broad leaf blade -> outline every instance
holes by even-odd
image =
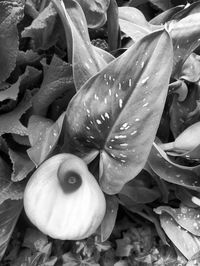
[[[198,170],[197,168],[195,172],[195,167],[190,169],[190,167],[182,166],[171,162],[168,158],[166,154],[159,146],[154,143],[151,150],[148,160],[149,163],[153,171],[162,179],[163,179],[168,182],[179,185],[183,186],[196,191],[200,191],[199,169]]]
[[[75,96],[69,105],[66,113],[67,121],[66,125],[68,133],[68,141],[72,152],[77,153],[82,157],[86,156],[93,149],[101,150],[101,185],[104,191],[109,194],[117,193],[125,183],[133,178],[141,171],[144,166],[149,153],[160,121],[167,94],[168,85],[172,63],[172,49],[171,40],[166,31],[160,31],[151,34],[145,37],[130,48],[126,52],[89,80]]]
[[[184,229],[176,223],[174,219],[168,214],[164,213],[160,215],[160,219],[161,225],[167,235],[173,243],[189,261],[193,256],[200,251],[200,238],[193,235],[186,230]]]
[[[175,209],[168,206],[161,206],[155,209],[156,213],[159,214],[165,212],[172,216],[173,218],[176,222],[177,223],[186,230],[196,236],[200,236],[199,228],[200,224],[200,213],[199,209],[190,208],[186,206],[183,205],[179,208],[177,208]]]
[[[149,24],[143,14],[137,8],[131,7],[119,7],[119,19],[120,29],[125,33],[132,38],[134,42],[138,40],[152,32],[152,30]]]

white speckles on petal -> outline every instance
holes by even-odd
[[[89,130],[90,130],[90,127],[86,126],[86,129]]]
[[[105,98],[104,101],[105,104],[107,104],[107,98]]]
[[[143,103],[143,107],[145,107],[149,105],[149,103],[145,103],[144,105]]]
[[[132,83],[132,79],[129,79],[129,87],[131,87]]]
[[[90,67],[88,63],[85,63],[85,65],[89,70],[90,68]]]
[[[127,138],[127,135],[117,135],[113,138],[118,139],[123,139]]]
[[[104,116],[109,119],[110,117],[108,113],[106,112]]]
[[[120,146],[125,147],[129,146],[128,145],[128,143],[120,143]]]
[[[121,99],[119,99],[119,107],[122,108],[123,106],[123,100]]]
[[[103,115],[101,115],[102,120],[106,121],[105,120],[105,119]]]
[[[148,81],[149,77],[149,76],[145,78],[140,82],[143,84],[144,84]]]
[[[95,100],[99,100],[99,96],[98,98],[97,94],[94,94],[94,98]]]
[[[135,119],[136,123],[137,122],[141,120],[138,118]]]
[[[98,125],[102,124],[101,120],[98,119],[96,120],[97,124],[100,124]]]
[[[111,97],[112,92],[111,88],[110,90],[109,88],[109,94]]]
[[[122,87],[120,82],[118,86],[118,87],[120,91]]]
[[[135,135],[137,132],[137,130],[134,130],[134,131],[129,134],[131,135]]]

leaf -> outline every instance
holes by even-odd
[[[4,134],[5,133],[12,133],[22,135],[27,135],[27,129],[25,126],[24,127],[20,121],[21,116],[31,107],[31,95],[29,91],[27,91],[27,92],[21,101],[14,110],[11,111],[7,113],[0,115],[0,135]]]
[[[178,224],[183,228],[191,233],[196,236],[200,236],[199,228],[200,226],[200,212],[196,207],[196,209],[181,205],[180,208],[172,208],[168,206],[162,206],[158,207],[155,209],[153,210],[158,214],[160,214],[164,212],[167,213],[173,217],[173,218],[176,222]]]
[[[199,28],[200,23],[199,21],[200,3],[196,2],[183,9],[183,10],[179,12],[174,16],[172,21],[168,23],[168,28],[171,36],[173,40],[174,52],[174,57],[173,76],[177,77],[178,76],[182,66],[185,61],[192,52],[199,46],[200,42],[200,26]]]
[[[27,177],[28,174],[33,170],[35,166],[28,156],[27,155],[27,154],[20,152],[15,152],[14,150],[10,149],[9,148],[9,153],[13,166],[13,170],[11,178],[12,181],[17,182],[22,180]]]
[[[122,189],[119,193],[120,200],[123,197],[128,197],[131,204],[132,201],[132,204],[144,204],[149,203],[154,201],[160,197],[160,193],[154,188],[149,188],[142,186],[137,186],[139,185],[132,186],[128,184],[130,183],[126,183]]]
[[[62,130],[65,114],[64,112],[57,120],[55,123],[47,123],[43,124],[43,121],[40,125],[40,120],[38,121],[36,117],[36,120],[35,120],[35,117],[31,118],[30,117],[29,126],[28,125],[29,129],[30,132],[31,123],[33,122],[35,126],[35,129],[32,134],[37,131],[40,135],[37,134],[38,138],[32,138],[32,141],[30,140],[32,143],[32,147],[27,150],[27,152],[30,158],[36,166],[37,166],[45,160],[52,152],[55,148]],[[34,120],[36,121],[35,123]]]
[[[23,205],[21,200],[5,200],[0,206],[0,260],[1,260],[5,252],[11,236],[14,228],[22,209]]]
[[[167,10],[171,8],[172,6],[171,0],[150,0],[151,3],[159,8],[164,11],[165,10]]]
[[[33,111],[34,115],[38,115],[45,116],[51,103],[53,103],[57,98],[62,96],[67,90],[74,90],[74,86],[72,74],[72,69],[71,65],[65,62],[56,56],[54,55],[50,64],[51,65],[48,65],[44,66],[44,74],[42,83],[38,92],[34,95],[33,100]]]
[[[186,60],[183,65],[180,74],[180,79],[186,80],[190,82],[197,82],[200,78],[200,56],[194,53],[192,53]]]
[[[170,160],[167,156],[165,152],[155,143],[154,143],[151,150],[148,160],[149,163],[153,171],[161,178],[168,182],[182,186],[196,191],[200,191],[200,181],[198,175],[195,170],[196,169],[176,164],[171,161]]]
[[[11,170],[8,164],[0,157],[0,204],[1,204],[7,200],[9,199],[13,200],[17,200],[22,199],[23,195],[24,187],[25,186],[19,183],[15,183],[10,180],[11,174]]]
[[[119,19],[120,29],[133,39],[134,42],[138,41],[138,40],[152,32],[152,30],[149,23],[148,23],[146,19],[140,10],[136,8],[132,7],[119,7]]]
[[[97,28],[101,27],[105,24],[107,17],[106,12],[109,6],[110,0],[77,0],[78,4],[79,3],[83,10],[86,17],[87,22],[87,26],[90,28]]]
[[[108,16],[107,20],[108,42],[108,46],[110,50],[110,51],[115,50],[120,47],[120,35],[119,20],[118,11],[119,9],[116,0],[110,0],[110,4],[108,9],[107,12],[107,16]]]
[[[34,228],[27,228],[25,234],[23,241],[23,247],[27,247],[27,248],[31,249],[32,252],[36,252],[37,251],[41,252],[43,249],[48,243],[48,237],[38,230]]]
[[[16,83],[12,84],[13,85],[6,83],[1,84],[0,93],[0,101],[8,100],[9,99],[16,100],[19,92],[19,87],[21,79],[20,77],[19,77]],[[3,89],[2,87],[3,84]]]
[[[192,114],[192,113],[195,109],[197,105],[196,99],[200,98],[199,97],[199,90],[198,86],[194,86],[192,89],[188,91],[188,93],[187,97],[184,102],[179,102],[176,95],[173,97],[171,105],[169,109],[170,117],[170,128],[174,138],[175,138],[179,135],[188,127],[198,121],[199,121],[199,112]]]
[[[58,1],[52,0],[60,16],[63,23],[68,44],[68,61],[72,62],[73,70],[73,74],[76,90],[79,90],[86,81],[98,72],[107,65],[107,63],[115,58],[108,53],[101,49],[91,45],[89,35],[85,18],[84,14],[80,6],[76,2],[71,0],[65,1],[65,5],[62,6]]]
[[[19,1],[12,1],[6,0],[8,1],[1,1],[0,4],[0,70],[1,68],[0,77],[0,82],[4,81],[8,78],[15,67],[19,46],[19,38],[18,34],[17,25],[21,20],[23,17],[23,13],[24,5]]]
[[[101,224],[101,241],[103,242],[107,240],[110,236],[112,232],[115,225],[118,209],[118,199],[114,196],[112,196],[106,195],[106,213],[103,220]]]
[[[172,60],[172,56],[171,43],[168,34],[164,31],[159,31],[145,37],[132,46],[121,56],[112,62],[105,68],[89,80],[73,98],[70,103],[66,112],[66,142],[70,145],[69,150],[81,157],[85,157],[94,150],[100,151],[100,181],[102,189],[108,194],[114,194],[120,191],[120,190],[125,183],[132,179],[141,171],[145,164],[159,124],[166,98]],[[164,67],[160,67],[163,63]]]
[[[160,215],[160,219],[161,225],[165,232],[172,242],[181,252],[188,260],[192,259],[192,258],[200,249],[200,238],[193,235],[186,230],[184,229],[176,223],[174,219],[168,214],[164,213]]]
[[[28,37],[33,39],[34,43],[34,49],[37,50],[39,49],[46,50],[52,46],[57,42],[59,34],[60,33],[59,28],[60,28],[58,22],[56,24],[56,12],[54,8],[52,3],[51,3],[41,12],[40,12],[38,16],[32,21],[31,25],[27,27],[23,30],[21,34],[23,38],[27,38]]]
[[[180,6],[176,6],[169,9],[159,14],[149,21],[149,23],[150,23],[154,25],[160,25],[166,23],[168,21],[172,20],[174,15],[180,11],[186,6],[183,5],[178,5]]]

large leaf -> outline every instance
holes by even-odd
[[[167,235],[173,243],[189,261],[193,256],[200,251],[200,238],[195,236],[177,224],[175,220],[167,213],[162,213],[160,216],[161,225]]]
[[[1,82],[7,79],[15,67],[18,50],[19,43],[18,36],[17,24],[19,23],[23,16],[23,9],[24,7],[21,1],[0,1],[0,70],[1,68],[0,77],[0,82]]]
[[[171,161],[170,160],[164,151],[155,143],[154,143],[151,150],[148,160],[149,163],[154,172],[162,179],[163,179],[168,182],[186,187],[187,188],[197,191],[200,191],[199,169],[199,166],[193,167],[189,167],[181,165],[176,164]]]
[[[14,228],[22,209],[23,205],[21,200],[6,200],[0,206],[0,260],[1,260],[5,252],[11,236]]]
[[[158,214],[165,212],[172,216],[173,218],[176,222],[177,223],[186,230],[196,236],[200,236],[199,227],[200,229],[200,213],[199,209],[190,208],[186,206],[183,205],[179,208],[172,208],[168,206],[161,206],[155,209],[155,212]]]
[[[172,49],[171,40],[166,31],[158,31],[145,37],[127,50],[123,55],[119,57],[100,72],[89,80],[74,97],[68,107],[66,114],[67,121],[66,124],[66,140],[69,144],[71,152],[76,153],[82,157],[86,156],[93,150],[100,151],[100,178],[101,185],[104,191],[109,194],[117,193],[125,183],[133,178],[141,171],[144,166],[152,145],[160,120],[166,98],[169,79],[171,73],[172,59]]]
[[[102,50],[91,45],[85,17],[83,12],[79,4],[72,0],[65,1],[65,5],[57,1],[53,0],[53,2],[62,20],[68,44],[68,56],[69,62],[73,62],[73,73],[75,85],[77,90],[91,77],[107,65],[107,63],[113,60],[113,56]]]

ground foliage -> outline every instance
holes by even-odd
[[[23,266],[84,265],[120,266],[137,265],[200,265],[200,180],[200,142],[195,135],[199,135],[200,105],[200,49],[200,1],[150,0],[89,0],[51,0],[5,0],[0,2],[0,199],[0,251],[1,265]],[[46,159],[59,152],[69,152],[77,155],[86,161],[90,170],[97,179],[106,197],[107,209],[105,217],[96,235],[81,241],[67,241],[53,240],[39,231],[29,222],[23,210],[23,191],[29,178],[36,168]],[[197,127],[180,138],[179,142],[174,142],[181,133],[197,122]]]

